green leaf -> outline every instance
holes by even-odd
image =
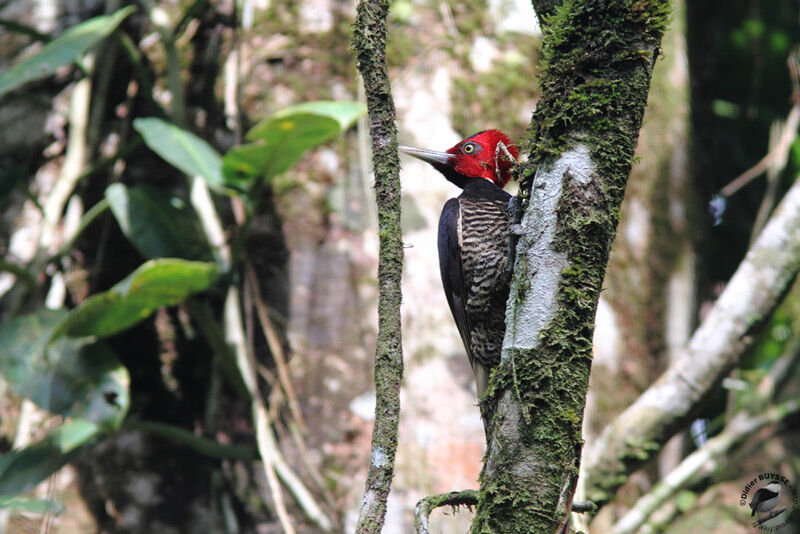
[[[174,257],[190,260],[208,261],[214,259],[195,214],[175,198],[170,199],[167,192],[152,187],[142,186],[128,188],[122,184],[116,183],[106,189],[105,196],[123,233],[142,255],[147,258]]]
[[[189,448],[207,457],[222,459],[234,459],[244,461],[252,461],[258,457],[257,451],[250,447],[222,444],[212,439],[201,437],[188,430],[168,424],[151,421],[142,421],[134,419],[128,419],[125,424],[125,428],[147,432],[181,446]]]
[[[99,426],[88,421],[77,419],[68,422],[49,434],[42,440],[24,448],[12,451],[0,457],[0,497],[15,496],[30,491],[40,482],[74,459],[92,439],[102,431]]]
[[[259,128],[270,121],[277,120],[281,120],[302,114],[310,114],[323,117],[328,117],[336,120],[339,124],[341,129],[345,130],[354,124],[357,119],[366,113],[366,107],[361,103],[349,101],[313,101],[299,104],[285,108],[277,112],[271,117],[260,123],[254,127],[248,132],[248,136],[261,137],[259,133]]]
[[[251,143],[235,147],[227,153],[223,159],[222,172],[229,187],[241,187],[259,178],[269,180],[289,169],[308,150],[330,139],[334,136],[350,127],[366,111],[364,106],[356,102],[338,101],[318,101],[305,103],[287,108],[260,122],[248,132],[246,137]]]
[[[80,58],[94,45],[109,35],[134,9],[131,5],[110,15],[99,16],[88,20],[68,29],[59,37],[51,41],[35,54],[12,67],[0,76],[0,96],[9,92],[29,82],[52,75],[59,68],[70,64]]]
[[[57,328],[53,338],[65,335],[73,337],[94,336],[103,337],[112,335],[131,327],[143,320],[159,308],[178,304],[191,294],[207,289],[216,279],[218,272],[216,264],[205,262],[195,262],[178,259],[159,259],[146,262],[130,275],[107,291],[93,295],[72,311]]]
[[[192,133],[159,118],[140,118],[133,121],[134,128],[141,134],[147,146],[168,162],[190,176],[199,176],[212,186],[218,187],[223,184],[222,170],[222,160],[218,152],[205,141]]]
[[[15,318],[5,323],[0,331],[0,373],[16,393],[31,400],[51,413],[80,418],[107,428],[117,428],[126,414],[129,404],[129,375],[113,352],[103,343],[91,343],[90,339],[60,338],[50,342],[55,329],[68,315],[66,310],[51,310],[41,309],[37,313]]]
[[[14,511],[22,512],[41,515],[51,511],[56,515],[60,515],[65,509],[64,504],[58,501],[51,499],[41,499],[25,497],[0,497],[0,509],[5,508]]]

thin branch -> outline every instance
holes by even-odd
[[[661,507],[665,501],[682,489],[694,476],[702,471],[713,471],[716,464],[720,459],[726,458],[730,451],[745,439],[766,426],[778,423],[782,420],[800,411],[800,399],[795,399],[773,407],[761,414],[754,416],[741,412],[730,421],[724,432],[712,438],[702,447],[687,457],[672,471],[665,477],[647,494],[639,499],[632,509],[611,529],[610,534],[635,534],[653,512]]]
[[[162,438],[174,443],[188,447],[207,457],[213,458],[251,461],[257,458],[256,451],[251,447],[221,444],[214,440],[199,436],[187,430],[171,425],[152,421],[140,420],[133,418],[127,418],[123,425],[126,429],[143,431]]]
[[[756,523],[759,525],[761,525],[774,518],[786,511],[787,507],[786,506],[782,506],[778,508],[773,510],[767,515],[763,517],[760,517]]]
[[[385,56],[386,34],[386,20],[391,0],[362,0],[358,6],[353,38],[359,69],[363,79],[369,115],[375,177],[376,200],[378,208],[379,260],[378,270],[379,304],[378,335],[375,364],[376,404],[370,463],[356,532],[378,534],[382,529],[386,511],[386,504],[393,476],[399,422],[400,402],[399,393],[403,370],[400,309],[403,253],[400,220],[400,188],[394,104],[391,95]]]
[[[591,501],[574,501],[571,506],[571,511],[575,513],[587,513],[592,514],[598,510],[597,504]]]
[[[86,162],[89,158],[90,148],[87,143],[87,135],[92,87],[91,77],[87,76],[76,83],[72,93],[69,114],[69,132],[65,157],[60,176],[44,204],[44,218],[39,239],[39,256],[41,262],[50,253],[57,240],[57,229],[67,202],[82,175],[82,171]],[[94,60],[94,56],[88,55],[83,62],[86,69],[91,71]]]
[[[749,403],[748,409],[759,411],[755,415],[742,411],[733,416],[722,433],[712,438],[702,447],[687,457],[648,493],[639,499],[633,507],[612,527],[611,534],[632,534],[638,531],[655,511],[661,508],[667,500],[689,485],[699,472],[714,472],[720,459],[729,458],[730,451],[747,438],[766,426],[776,424],[800,410],[800,398],[760,411],[758,407],[769,402],[775,395],[774,383],[781,382],[798,358],[798,343],[796,340],[785,354],[776,362],[768,375],[762,379],[755,389],[758,399]]]
[[[753,344],[758,327],[775,310],[800,270],[800,180],[796,180],[713,307],[676,360],[658,380],[608,426],[587,452],[586,468],[588,484],[587,496],[602,504],[608,501],[627,475],[644,463],[689,419],[702,401],[738,361],[739,357]]]
[[[235,286],[230,286],[224,305],[224,319],[226,340],[233,348],[237,364],[251,397],[251,410],[255,428],[257,445],[275,509],[282,527],[285,533],[294,534],[295,531],[285,505],[275,472],[273,458],[279,454],[270,427],[270,420],[265,406],[259,393],[252,355],[247,349],[244,327],[241,321],[239,294]],[[195,181],[201,181],[198,177]]]
[[[795,104],[791,109],[786,121],[785,126],[779,139],[774,148],[755,165],[734,179],[727,185],[720,190],[720,195],[724,197],[728,197],[735,193],[740,189],[762,174],[767,171],[770,166],[773,162],[785,159],[792,144],[797,135],[798,126],[800,126],[800,105]]]
[[[425,497],[418,502],[415,508],[415,529],[417,534],[430,534],[429,517],[432,511],[436,508],[446,506],[450,506],[454,508],[461,506],[473,507],[477,505],[478,501],[478,492],[475,490],[464,490]]]
[[[185,94],[180,57],[176,48],[175,35],[169,16],[164,9],[152,0],[141,0],[151,22],[161,37],[167,58],[167,79],[171,97],[170,115],[175,123],[186,128],[187,114],[186,116]]]
[[[306,431],[306,426],[288,369],[287,359],[267,307],[262,298],[260,288],[255,270],[251,261],[245,261],[245,268],[248,282],[252,289],[252,298],[264,334],[276,365],[278,377],[285,394],[291,412],[302,431]]]

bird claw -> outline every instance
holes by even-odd
[[[525,230],[521,224],[513,224],[508,227],[511,234],[516,236],[527,235],[534,232],[531,230]]]

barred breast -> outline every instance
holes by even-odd
[[[487,368],[499,365],[505,328],[505,311],[511,275],[508,271],[508,245],[510,218],[507,202],[496,200],[461,198],[459,199],[460,209],[459,234],[465,286],[467,291],[466,312],[470,326],[471,349],[474,359]]]

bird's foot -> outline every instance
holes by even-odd
[[[533,230],[526,230],[522,224],[511,224],[509,228],[510,233],[515,236],[527,235],[533,233]]]

